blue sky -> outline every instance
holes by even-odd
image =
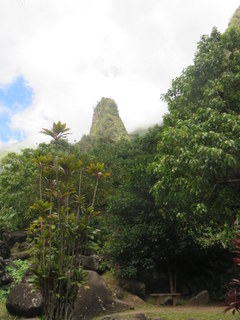
[[[22,76],[18,76],[12,83],[5,85],[0,86],[0,142],[7,142],[10,140],[15,140],[19,141],[24,139],[25,137],[24,131],[21,130],[11,129],[11,117],[15,114],[21,112],[30,105],[32,104],[33,95],[33,91],[27,84]]]

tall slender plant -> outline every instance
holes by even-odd
[[[61,156],[58,150],[58,144],[60,140],[66,138],[69,130],[66,125],[59,122],[53,124],[52,130],[42,129],[42,133],[50,136],[54,139],[56,146],[56,153],[55,157],[38,158],[34,161],[38,164],[39,174],[39,199],[34,203],[30,209],[38,218],[32,222],[28,230],[28,235],[31,251],[31,260],[32,270],[35,275],[35,284],[42,292],[44,300],[44,309],[47,320],[70,320],[72,317],[72,313],[77,294],[78,288],[85,283],[85,273],[77,258],[77,254],[88,253],[89,241],[89,233],[94,232],[94,228],[90,224],[91,218],[98,214],[94,209],[94,205],[100,176],[108,176],[102,173],[104,165],[99,163],[91,165],[84,170],[82,167],[82,162],[73,155],[69,154]],[[91,201],[87,203],[86,199],[81,190],[83,171],[87,174],[94,174],[96,181]]]

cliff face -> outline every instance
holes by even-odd
[[[228,27],[236,26],[240,27],[240,7],[238,7],[234,13],[229,23],[229,26]]]
[[[91,138],[99,138],[108,140],[114,142],[118,141],[122,139],[129,139],[127,131],[119,115],[118,109],[117,105],[113,99],[107,98],[102,98],[95,108],[94,111],[91,128],[89,134]]]
[[[130,139],[126,129],[119,115],[118,109],[117,105],[113,99],[107,98],[102,98],[101,100],[94,109],[93,117],[92,119],[92,123],[89,135],[83,136],[80,142],[80,146],[84,152],[92,147],[95,143],[99,141],[106,142],[115,142],[119,141],[123,139],[129,140]]]

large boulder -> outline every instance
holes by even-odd
[[[134,280],[130,279],[120,279],[119,282],[120,287],[127,291],[128,291],[140,297],[141,298],[145,298],[146,291],[146,287],[145,284],[139,281]]]
[[[209,294],[207,290],[203,290],[205,291],[202,291],[198,294],[190,299],[188,303],[188,305],[196,306],[207,305],[205,304],[209,303]]]
[[[128,316],[129,319],[132,320],[147,320],[147,317],[142,313],[138,313],[140,314],[135,314],[130,317]],[[125,320],[126,318],[126,317],[122,317],[118,315],[109,315],[111,316],[106,316],[100,320]]]
[[[133,307],[137,307],[142,305],[145,304],[144,300],[139,297],[139,296],[131,294],[128,294],[124,299],[123,301],[129,305]]]
[[[0,258],[0,283],[1,289],[12,282],[13,280],[13,279],[6,271],[6,264],[5,260],[1,257]]]
[[[25,231],[12,231],[10,232],[4,232],[2,237],[5,242],[11,247],[16,243],[16,242],[21,243],[26,241],[27,235]]]
[[[0,286],[4,286],[8,285],[14,281],[12,277],[7,273],[5,272],[0,278]]]
[[[25,260],[29,258],[30,257],[29,252],[29,248],[26,242],[21,242],[23,243],[16,242],[11,248],[11,258],[12,260],[16,260],[20,259],[21,260]]]
[[[78,259],[79,263],[83,268],[87,270],[98,271],[99,267],[99,257],[98,255],[94,255],[86,256],[78,254],[76,258]]]
[[[0,258],[0,276],[4,274],[5,274],[6,263],[5,262],[3,258],[1,256]]]
[[[10,254],[10,249],[7,243],[3,241],[0,241],[0,258],[1,256],[4,260],[5,259],[9,258]]]
[[[83,286],[79,289],[73,313],[73,320],[77,320],[82,319],[80,320],[88,319],[101,314],[106,313],[111,313],[115,312],[129,309],[128,305],[118,300],[114,299],[110,291],[101,277],[94,271],[88,271],[87,284],[86,286]]]
[[[27,318],[34,317],[42,315],[43,311],[43,299],[41,293],[37,291],[33,291],[32,287],[25,283],[21,283],[12,288],[6,302],[6,306],[8,311],[12,314],[19,316],[23,316]]]

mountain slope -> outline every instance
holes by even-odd
[[[240,6],[239,6],[234,13],[229,23],[228,27],[239,26],[240,26]]]
[[[95,108],[94,111],[91,128],[89,134],[91,138],[97,138],[106,139],[114,142],[118,141],[122,139],[129,139],[127,131],[119,115],[118,109],[117,105],[113,99],[107,98],[102,98]]]
[[[93,147],[95,143],[99,142],[99,141],[107,143],[115,142],[119,141],[123,139],[128,140],[130,139],[127,131],[119,115],[118,107],[116,103],[113,99],[109,98],[104,98],[104,96],[94,109],[91,127],[89,135],[84,135],[79,143],[82,151],[86,151]]]

